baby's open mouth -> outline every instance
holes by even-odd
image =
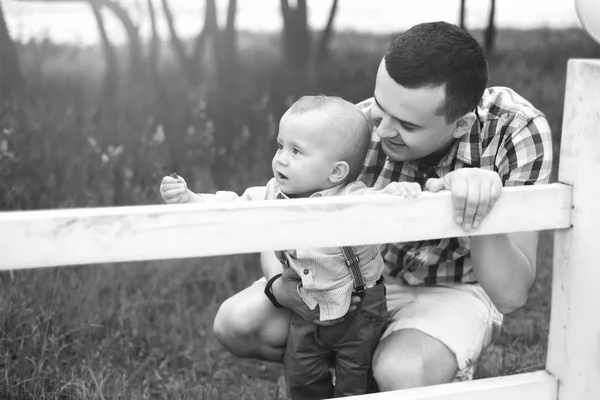
[[[288,179],[287,176],[286,176],[283,174],[279,172],[276,172],[278,178],[281,179]]]

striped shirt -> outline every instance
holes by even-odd
[[[346,314],[350,305],[351,295],[354,289],[354,282],[341,247],[330,247],[326,248],[317,248],[288,250],[284,252],[289,267],[299,276],[298,293],[310,309],[314,309],[318,304],[320,313],[320,319],[324,321],[339,318]],[[248,201],[283,199],[289,199],[282,191],[274,178],[265,186],[247,188],[241,196],[229,191],[219,191],[214,194],[199,194],[207,202]],[[381,276],[384,269],[384,263],[377,245],[364,246],[351,246],[359,260],[359,265],[366,287],[373,286]],[[356,181],[314,193],[311,197],[374,194],[393,194],[396,183],[392,183],[379,189],[369,188],[362,182]]]
[[[504,186],[536,185],[548,183],[551,175],[552,153],[552,141],[550,129],[544,115],[511,89],[503,87],[486,88],[476,111],[478,117],[470,132],[454,142],[445,156],[435,165],[426,165],[418,160],[401,162],[391,160],[383,152],[380,139],[373,128],[370,147],[359,179],[369,186],[380,189],[391,182],[404,181],[417,182],[423,186],[428,178],[442,177],[453,170],[471,167],[497,171]],[[475,283],[476,279],[471,264],[469,236],[382,245],[380,249],[384,258],[388,280],[396,278],[409,285],[434,285],[454,282]],[[374,100],[370,98],[357,105],[370,121],[370,110]]]

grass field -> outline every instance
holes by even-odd
[[[283,398],[278,381],[282,371],[278,364],[236,358],[219,346],[212,333],[212,322],[219,304],[227,297],[246,286],[261,274],[256,254],[229,257],[40,269],[0,274],[0,399],[270,399]],[[546,113],[554,133],[556,153],[560,140],[566,64],[568,58],[599,57],[600,49],[580,31],[500,31],[496,53],[490,58],[491,84],[513,87]],[[485,352],[477,373],[478,378],[527,372],[544,368],[550,307],[552,248],[552,232],[542,232],[538,254],[537,279],[524,308],[506,317],[502,333],[497,342]],[[347,82],[361,82],[358,88],[346,85],[328,86],[327,74],[323,80],[323,92],[334,92],[355,101],[369,95],[377,62],[388,38],[363,35],[347,34],[338,36],[335,43],[336,53],[332,62],[356,63],[356,68],[342,71]],[[148,183],[146,202],[158,202],[157,194],[152,194],[157,181]],[[45,65],[58,72],[68,60],[47,60]],[[40,54],[23,49],[24,63],[31,62]],[[259,158],[269,161],[271,148],[266,146]],[[267,178],[266,168],[252,177],[256,181]],[[244,186],[248,182],[241,180],[237,185]],[[26,64],[26,70],[31,70],[33,64]]]

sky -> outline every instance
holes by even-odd
[[[56,42],[70,43],[86,45],[98,43],[98,34],[93,16],[88,5],[84,3],[60,3],[49,4],[33,0],[1,0],[12,38],[23,41],[33,38],[47,37]],[[335,29],[380,33],[390,33],[405,29],[420,22],[443,20],[454,23],[458,23],[459,0],[421,0],[417,1],[393,0],[340,0],[335,23]],[[524,29],[543,27],[557,28],[580,27],[573,0],[497,0],[496,21],[498,27]],[[238,0],[237,28],[241,30],[258,31],[275,31],[281,29],[281,17],[279,9],[279,0]],[[183,36],[194,36],[201,28],[204,2],[196,0],[169,0],[175,16],[179,33]],[[489,0],[467,0],[466,24],[468,28],[482,28],[486,25],[489,6]],[[129,10],[144,36],[148,34],[150,30],[145,0],[118,0]],[[331,1],[325,0],[308,0],[309,22],[317,30],[325,25]],[[124,43],[125,37],[119,23],[107,12],[105,18],[110,37],[116,43]],[[217,0],[220,21],[224,19],[228,0]],[[167,37],[165,24],[161,17],[159,29],[163,37]],[[160,0],[153,0],[160,12]]]

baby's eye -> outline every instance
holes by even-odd
[[[293,150],[293,154],[301,154],[301,152],[298,148],[294,148]]]
[[[284,146],[280,143],[277,143],[277,146],[280,151],[283,147]]]

